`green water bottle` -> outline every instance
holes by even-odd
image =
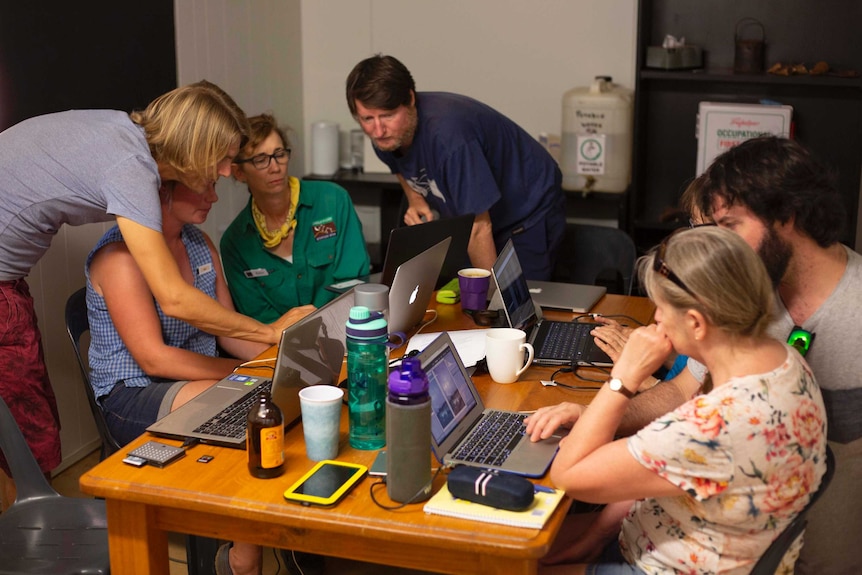
[[[383,447],[386,442],[385,423],[389,354],[387,324],[382,312],[370,311],[366,306],[354,306],[350,311],[349,319],[346,326],[349,426],[349,444],[356,449],[373,450]]]

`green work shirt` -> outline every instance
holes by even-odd
[[[347,191],[331,181],[300,181],[300,193],[294,234],[292,262],[275,255],[265,248],[254,223],[251,211],[251,200],[232,222],[221,239],[220,246],[224,270],[234,304],[238,311],[265,323],[271,323],[293,307],[310,304],[320,307],[335,298],[337,294],[325,289],[330,284],[363,276],[369,274],[369,257],[363,236],[361,225]]]

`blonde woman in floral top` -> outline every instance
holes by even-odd
[[[826,417],[820,391],[807,365],[796,350],[765,335],[773,289],[760,259],[737,234],[715,227],[706,227],[675,234],[640,262],[641,282],[656,305],[655,324],[635,330],[605,384],[564,441],[550,471],[553,482],[579,501],[616,504],[607,508],[618,509],[628,500],[634,500],[622,522],[618,538],[586,555],[572,556],[580,534],[579,529],[564,530],[544,562],[543,573],[632,574],[747,574],[772,542],[809,501],[825,472]],[[712,391],[695,397],[627,439],[614,440],[616,429],[638,384],[654,372],[673,349],[707,365]],[[564,423],[559,406],[540,409],[528,419],[528,432]],[[603,528],[594,526],[583,540],[596,539]]]

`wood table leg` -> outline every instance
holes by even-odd
[[[166,532],[155,528],[156,521],[150,516],[155,511],[144,504],[108,499],[106,501],[111,572],[126,575],[169,575],[168,537]]]

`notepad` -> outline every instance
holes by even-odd
[[[519,527],[541,529],[545,524],[563,497],[564,491],[557,489],[553,493],[539,492],[535,493],[534,501],[530,508],[517,512],[500,509],[456,498],[451,495],[446,484],[425,505],[423,509],[426,513]]]

